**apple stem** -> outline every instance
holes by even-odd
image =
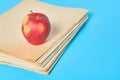
[[[33,11],[29,11],[33,14],[33,19],[36,19],[35,15]]]
[[[32,13],[33,15],[33,11],[29,11]]]

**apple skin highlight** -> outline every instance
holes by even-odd
[[[26,18],[23,19],[22,26],[22,32],[27,41],[33,45],[39,45],[45,42],[45,41],[50,33],[50,30],[51,26],[49,20],[47,16],[41,13],[32,13],[34,12],[31,13],[24,17]]]

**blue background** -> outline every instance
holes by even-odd
[[[87,22],[85,23],[83,27],[78,33],[75,37],[70,44],[62,57],[49,75],[44,75],[29,71],[5,65],[0,65],[0,80],[120,80],[120,0],[40,0],[43,2],[51,3],[51,4],[68,7],[83,8],[88,9],[89,11],[89,18]],[[0,14],[1,14],[10,9],[14,6],[21,2],[23,0],[0,0]]]

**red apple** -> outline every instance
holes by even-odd
[[[22,27],[22,32],[24,36],[28,42],[34,45],[39,45],[43,43],[44,43],[48,36],[50,32],[50,23],[48,18],[45,14],[39,13],[33,13],[33,12],[25,16],[24,20],[23,18]]]

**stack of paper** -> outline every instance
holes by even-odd
[[[2,64],[6,64],[22,68],[29,70],[46,74],[48,74],[60,57],[64,51],[68,44],[75,35],[79,30],[83,24],[87,19],[87,10],[75,8],[66,8],[52,5],[37,1],[33,0],[27,0],[22,2],[12,9],[8,11],[0,16],[0,58],[0,63]],[[32,45],[26,41],[21,31],[21,27],[22,21],[25,16],[30,13],[30,11],[43,13],[48,16],[49,19],[51,24],[51,30],[50,34],[45,43],[42,44],[37,46]]]

